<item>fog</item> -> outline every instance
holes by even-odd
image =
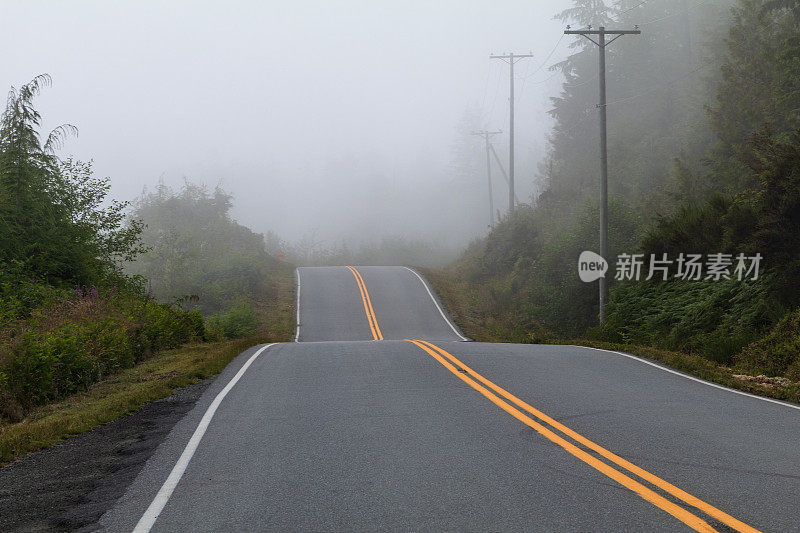
[[[37,101],[45,131],[65,122],[78,126],[80,136],[69,140],[59,155],[94,161],[97,174],[112,177],[112,193],[118,199],[131,200],[160,182],[179,187],[185,179],[226,189],[235,196],[235,219],[259,232],[273,231],[291,242],[311,236],[319,242],[356,244],[389,235],[459,244],[487,231],[488,205],[482,140],[468,135],[472,128],[508,129],[508,64],[488,58],[490,53],[533,53],[535,58],[517,63],[517,195],[524,203],[535,189],[536,164],[543,158],[549,126],[549,96],[557,93],[561,79],[546,68],[568,54],[567,38],[559,40],[564,26],[552,17],[570,2],[489,1],[145,2],[30,1],[4,2],[0,10],[3,27],[0,42],[7,52],[0,74],[0,87],[20,86],[42,72],[52,74],[53,84]],[[506,207],[507,189],[495,167],[495,206]],[[507,135],[495,136],[497,152],[507,166]]]

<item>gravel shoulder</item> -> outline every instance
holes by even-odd
[[[188,413],[214,378],[209,378],[178,390],[169,397],[149,403],[134,413],[65,441],[53,447],[30,454],[0,469],[0,531],[9,532],[75,531],[95,531],[100,518],[126,490],[155,450],[166,437],[174,425]]]

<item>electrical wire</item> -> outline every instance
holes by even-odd
[[[680,15],[685,14],[685,11],[682,10],[650,21],[644,22],[639,24],[640,27],[645,26],[671,18]]]
[[[589,121],[591,108],[586,107],[583,112],[583,117],[579,119],[576,123],[569,127],[569,128],[558,131],[557,133],[563,135],[568,134],[584,124],[585,124],[588,119]]]
[[[589,79],[583,82],[575,84],[570,85],[564,84],[563,87],[566,88],[575,88],[584,86],[597,80],[599,76],[600,75],[596,74]]]
[[[550,52],[538,67],[534,71],[527,75],[522,79],[523,81],[522,86],[520,90],[520,98],[523,93],[528,79],[535,74],[542,70],[552,57],[558,48],[561,43],[563,39],[565,34],[562,33],[560,37]],[[558,71],[544,80],[533,82],[530,84],[536,85],[544,83],[550,80],[559,74]]]
[[[562,33],[556,44],[547,56],[539,66],[532,72],[523,78],[524,79],[529,77],[535,74],[541,70],[553,55],[562,41],[565,34]]]
[[[697,67],[691,71],[680,77],[667,82],[661,82],[658,86],[654,86],[649,89],[634,95],[607,102],[606,107],[619,103],[631,100],[653,92],[663,87],[671,85],[687,78],[706,67],[704,64]]]
[[[491,105],[488,111],[484,111],[482,114],[483,121],[487,118],[492,116],[497,102],[500,86],[500,82],[502,77],[501,73],[498,69],[497,74],[497,81],[495,85],[495,89],[494,94]]]
[[[642,6],[650,1],[651,0],[644,0],[630,8],[625,10],[618,13],[617,14],[618,17],[627,13],[637,8]]]

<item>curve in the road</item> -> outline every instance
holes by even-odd
[[[351,266],[346,267],[353,273],[360,292],[364,307],[365,313],[371,332],[373,336],[373,340],[378,341],[383,340],[383,336],[374,311],[368,291],[361,275],[358,270]]]
[[[468,340],[453,323],[422,277],[415,271],[406,267],[379,267],[347,266],[343,267],[302,267],[297,269],[298,289],[296,342],[311,342],[374,340],[402,340],[409,337],[445,341],[463,341]]]

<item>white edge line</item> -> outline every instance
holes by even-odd
[[[221,402],[257,357],[267,349],[277,343],[273,343],[262,347],[253,354],[209,406],[180,457],[157,494],[134,528],[133,533],[148,533],[165,506],[183,475],[215,413]]]
[[[448,318],[441,307],[436,299],[433,295],[425,280],[414,270],[408,267],[402,267],[408,270],[414,274],[422,283],[431,299],[440,313],[442,317],[457,336],[463,341],[468,341],[468,339],[462,335],[454,325]]]
[[[299,342],[300,328],[300,277],[299,268],[296,268],[297,284],[296,310],[296,331],[295,338],[294,342]]]
[[[788,407],[793,409],[800,410],[800,406],[778,400],[749,393],[704,380],[664,366],[646,360],[640,357],[622,352],[585,346],[573,345],[566,345],[576,347],[617,354],[682,377],[694,381],[716,388],[737,394]]]

